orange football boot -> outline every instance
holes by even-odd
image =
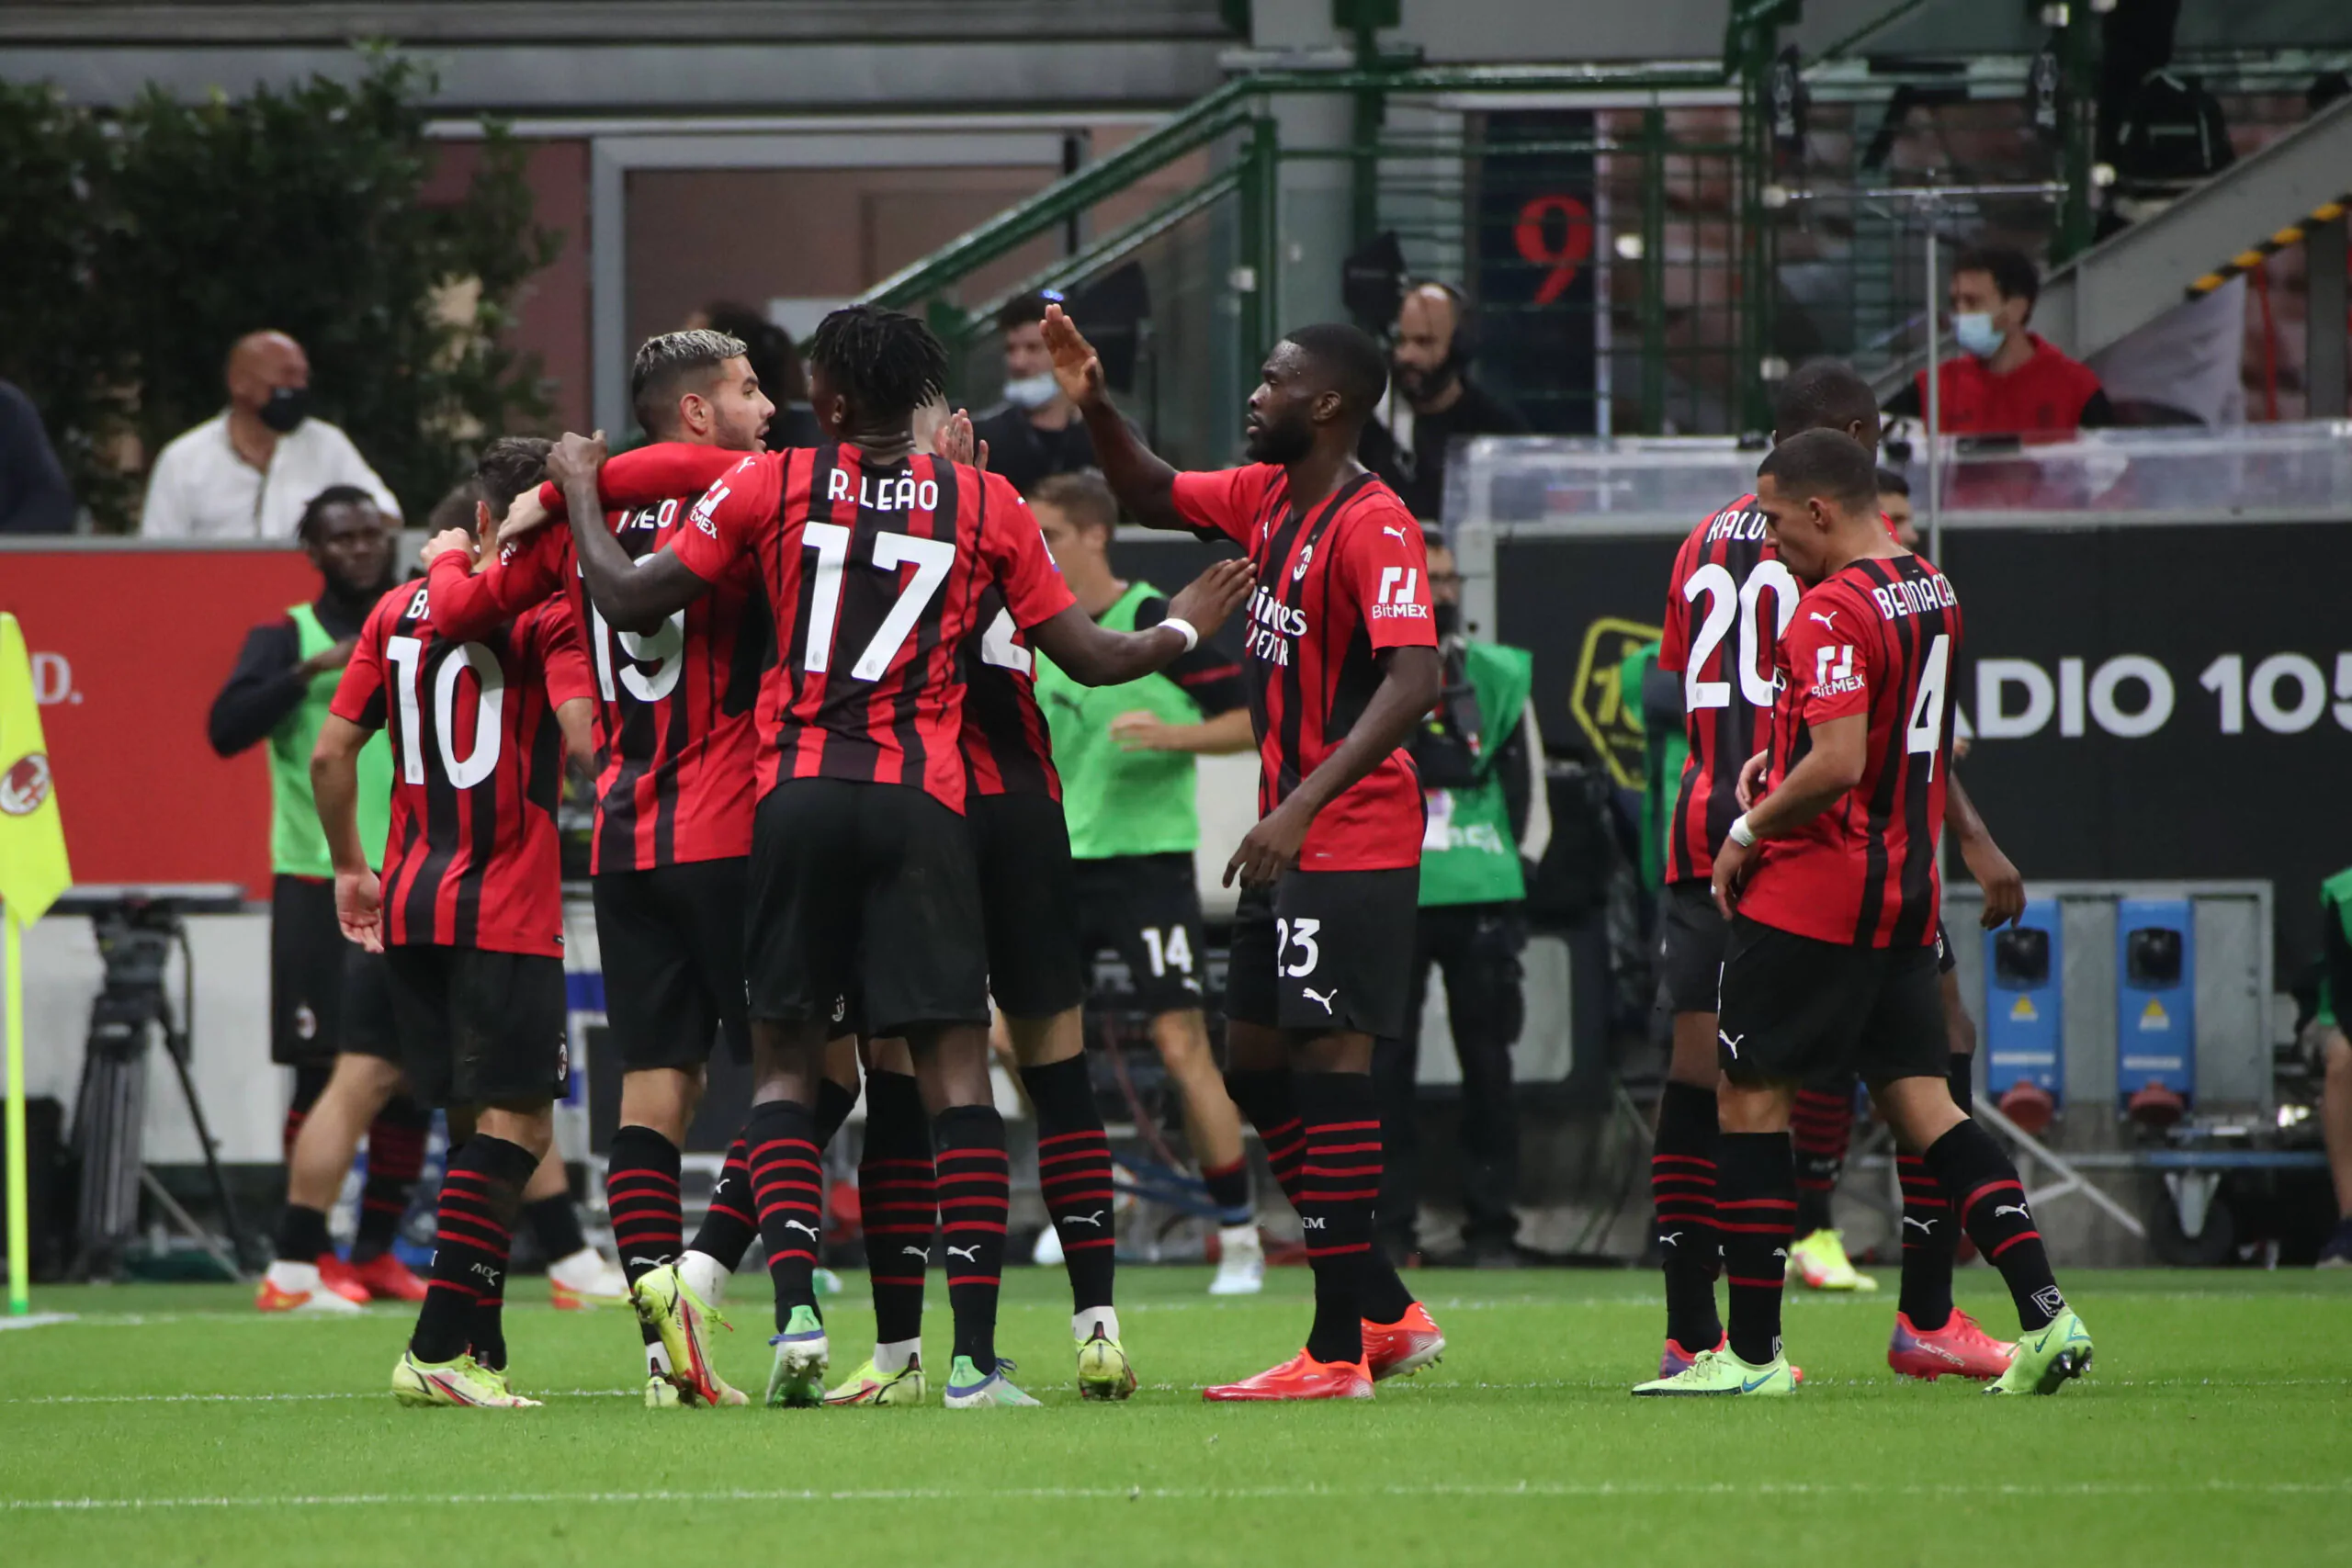
[[[1361,1325],[1366,1362],[1375,1382],[1415,1372],[1440,1360],[1447,1344],[1443,1335],[1421,1303],[1416,1301],[1395,1324],[1380,1325],[1366,1320]]]
[[[1204,1399],[1210,1402],[1263,1402],[1326,1399],[1370,1399],[1373,1395],[1373,1373],[1364,1363],[1329,1363],[1316,1361],[1304,1350],[1287,1362],[1236,1383],[1204,1389]]]

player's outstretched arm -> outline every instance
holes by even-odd
[[[372,733],[339,715],[330,714],[323,721],[310,765],[315,803],[334,869],[336,911],[344,935],[372,952],[382,952],[379,877],[367,861],[356,820],[356,758]]]
[[[1175,595],[1163,622],[1134,634],[1107,630],[1074,604],[1028,631],[1031,642],[1080,683],[1091,686],[1121,684],[1158,671],[1195,646],[1174,623],[1189,625],[1202,639],[1212,636],[1249,594],[1255,570],[1246,559],[1235,558],[1217,562]]]
[[[1053,358],[1056,379],[1062,391],[1081,411],[1104,479],[1126,512],[1145,526],[1191,532],[1194,525],[1179,512],[1172,496],[1176,470],[1144,446],[1111,401],[1099,357],[1058,304],[1048,304],[1042,332]]]
[[[2021,919],[2027,902],[2020,872],[1998,846],[1955,773],[1947,776],[1947,811],[1965,864],[1985,896],[1980,922],[1984,930],[1994,930]]]
[[[1319,811],[1374,769],[1401,745],[1439,698],[1444,686],[1439,650],[1427,645],[1389,648],[1375,656],[1384,678],[1343,741],[1282,803],[1250,830],[1229,861],[1223,881],[1230,886],[1238,874],[1246,886],[1269,886],[1296,862],[1308,829]]]
[[[605,524],[596,484],[606,452],[602,432],[590,438],[567,433],[549,456],[547,471],[564,494],[575,548],[592,603],[610,626],[643,635],[654,632],[670,615],[707,592],[709,586],[667,549],[647,557],[641,565],[628,555]]]

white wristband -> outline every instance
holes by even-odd
[[[1180,617],[1167,616],[1158,623],[1162,626],[1179,631],[1185,640],[1185,652],[1193,651],[1197,648],[1200,638],[1197,629],[1188,621]]]
[[[1744,848],[1752,848],[1757,841],[1756,836],[1749,826],[1747,815],[1743,813],[1734,820],[1728,830],[1728,837],[1731,841]]]

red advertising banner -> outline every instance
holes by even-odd
[[[232,882],[266,899],[269,886],[269,786],[263,747],[223,761],[207,742],[206,716],[251,628],[316,595],[318,578],[302,553],[285,547],[214,548],[152,547],[110,542],[0,550],[0,609],[15,613],[25,629],[74,873],[79,884]]]

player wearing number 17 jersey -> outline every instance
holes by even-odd
[[[1180,597],[1178,624],[1131,636],[1104,631],[1075,607],[1019,497],[1002,479],[912,450],[912,413],[939,391],[945,351],[920,322],[895,313],[854,306],[830,315],[811,338],[812,401],[827,444],[745,458],[707,489],[673,547],[635,564],[596,518],[599,446],[569,435],[550,464],[568,502],[572,536],[594,604],[616,626],[648,626],[695,601],[750,557],[774,619],[778,659],[762,684],[746,954],[757,1096],[745,1141],[778,1301],[772,1404],[817,1404],[831,1353],[809,1280],[820,1216],[813,1101],[833,1020],[844,994],[858,996],[871,1033],[909,1039],[944,1170],[958,1170],[956,1193],[941,1201],[956,1343],[947,1400],[953,1407],[1025,1403],[998,1365],[992,1337],[1009,1191],[1004,1137],[987,1079],[987,965],[966,800],[961,663],[988,586],[1000,588],[1015,629],[1088,682],[1126,681],[1168,663],[1238,603],[1243,579],[1216,569]],[[654,446],[620,460],[649,470],[697,448]]]
[[[477,638],[454,637],[435,623],[430,585],[388,593],[367,620],[335,694],[312,761],[314,791],[335,868],[338,915],[347,937],[388,954],[395,1026],[412,1090],[430,1103],[477,1108],[476,1132],[451,1157],[441,1196],[432,1278],[408,1348],[394,1370],[393,1391],[403,1404],[508,1406],[526,1403],[508,1391],[500,1309],[512,1227],[526,1183],[552,1141],[552,1101],[564,1089],[568,1069],[560,876],[555,825],[564,735],[584,754],[592,684],[570,604],[554,598]],[[356,830],[354,757],[368,732],[387,729],[395,767],[390,824],[380,882],[368,868]],[[548,443],[504,438],[491,445],[475,477],[479,495],[510,497],[538,479]],[[477,502],[478,523],[487,534],[503,502]]]
[[[1714,848],[1711,889],[1729,922],[1718,1013],[1720,1134],[1714,1195],[1729,1286],[1728,1345],[1701,1351],[1684,1370],[1635,1389],[1652,1395],[1789,1394],[1796,1385],[1780,1339],[1781,1294],[1797,1201],[1790,1117],[1801,1081],[1858,1070],[1898,1138],[1920,1156],[1958,1219],[2010,1287],[2026,1335],[1994,1392],[2050,1393],[2089,1365],[2091,1340],[2056,1286],[2015,1169],[1998,1144],[1955,1105],[1946,1078],[1948,1045],[1936,967],[1940,888],[1935,849],[1943,823],[1951,739],[1947,693],[1962,636],[1958,597],[1939,570],[1891,540],[1877,513],[1874,456],[1838,431],[1812,430],[1784,439],[1761,464],[1757,499],[1782,563],[1807,589],[1779,647],[1767,789]]]

